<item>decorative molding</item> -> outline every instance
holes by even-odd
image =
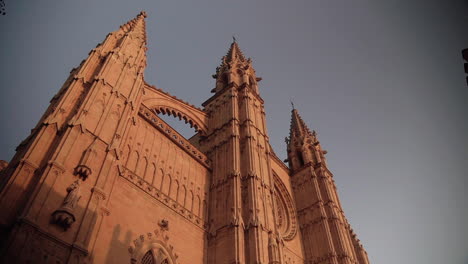
[[[88,166],[84,165],[77,165],[79,166],[75,167],[74,174],[77,175],[78,175],[78,177],[84,181],[85,181],[92,172],[92,171]]]
[[[51,166],[52,168],[52,166],[60,170],[61,173],[65,172],[66,170],[64,166],[60,163],[56,161],[52,161],[48,163],[50,167]]]
[[[98,187],[94,186],[91,190],[94,194],[95,192],[97,196],[102,200],[106,200],[107,196],[107,195],[103,190]]]
[[[23,159],[19,162],[22,163],[23,167],[25,165],[29,167],[32,171],[34,171],[40,167],[36,164],[26,159]]]
[[[125,173],[121,176],[137,187],[141,190],[165,205],[170,209],[180,215],[193,224],[201,229],[205,230],[207,225],[202,218],[199,217],[192,213],[170,197],[159,190],[129,170],[125,168]],[[180,207],[182,209],[176,209]]]
[[[161,219],[158,223],[159,227],[160,225],[161,230],[168,231],[169,229],[169,221],[166,219],[165,218]]]
[[[155,229],[153,232],[149,232],[145,234],[139,235],[128,248],[128,252],[130,253],[131,263],[133,264],[140,263],[140,261],[147,252],[151,251],[153,256],[158,260],[154,263],[177,264],[178,254],[174,252],[174,248],[169,242],[169,237],[166,231],[162,230]]]
[[[287,241],[292,240],[296,236],[297,232],[297,218],[296,209],[294,205],[294,201],[288,191],[286,187],[282,182],[280,178],[274,173],[273,174],[275,189],[275,193],[277,196],[277,201],[281,202],[285,210],[284,215],[286,222],[285,221],[286,226],[284,231],[281,235],[283,239]]]
[[[110,210],[106,207],[105,206],[101,206],[100,209],[103,216],[109,216],[110,214]]]

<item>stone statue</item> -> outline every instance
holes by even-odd
[[[74,208],[81,197],[79,190],[80,190],[80,185],[79,180],[77,180],[74,182],[66,189],[68,193],[64,200],[63,205],[62,203],[62,208],[65,208],[74,209]]]
[[[74,223],[76,219],[74,213],[74,209],[81,197],[80,190],[80,180],[78,179],[71,184],[66,190],[67,191],[67,195],[64,200],[60,208],[52,213],[52,223],[56,224],[60,226],[66,230]]]
[[[279,264],[280,262],[279,253],[278,249],[279,250],[277,241],[272,231],[269,232],[268,242],[269,260],[269,264]]]

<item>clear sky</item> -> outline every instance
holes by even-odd
[[[290,97],[310,128],[317,131],[322,145],[326,150],[330,168],[334,174],[345,213],[367,251],[372,264],[410,263],[415,264],[468,264],[468,174],[465,166],[468,161],[468,87],[465,82],[461,50],[468,47],[468,1],[446,0],[435,1],[409,0],[348,0],[230,1],[82,0],[42,1],[4,0],[7,15],[0,17],[0,82],[1,86],[0,109],[0,159],[10,160],[19,142],[26,137],[68,75],[107,34],[143,10],[147,11],[148,61],[145,78],[148,82],[196,105],[206,100],[215,84],[211,77],[235,35],[244,54],[252,58],[258,75],[263,77],[259,90],[264,99],[271,144],[281,159],[286,158],[284,138],[289,133]]]

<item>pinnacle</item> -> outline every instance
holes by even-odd
[[[246,59],[241,50],[235,38],[233,36],[233,41],[225,57],[226,62],[231,62],[235,60],[235,59],[239,59],[241,61],[245,61]]]
[[[142,40],[146,43],[146,29],[145,18],[147,17],[147,13],[145,11],[141,11],[136,17],[124,24],[119,27],[126,33],[135,32],[136,34],[141,36]]]
[[[216,74],[212,75],[214,77],[212,78],[217,78],[218,75],[221,70],[226,68],[230,68],[232,64],[236,61],[244,63],[250,64],[251,62],[250,58],[246,59],[237,42],[236,38],[233,35],[233,41],[226,55],[222,57],[222,61],[220,66],[216,68]]]
[[[290,139],[294,136],[302,137],[308,135],[316,136],[315,135],[315,131],[311,132],[299,114],[297,110],[298,109],[293,108],[292,113],[290,131]]]

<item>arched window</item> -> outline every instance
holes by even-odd
[[[301,167],[304,166],[304,160],[301,152],[299,151],[296,152],[297,155],[299,164],[297,164]]]
[[[152,250],[149,250],[143,257],[141,261],[141,264],[156,264],[153,254]]]
[[[159,239],[163,239],[159,233],[155,233],[155,237],[149,236],[145,239],[144,243],[138,244],[132,251],[132,255],[130,263],[133,264],[175,264],[174,257],[173,258],[172,248],[167,248],[165,245],[158,243]]]

